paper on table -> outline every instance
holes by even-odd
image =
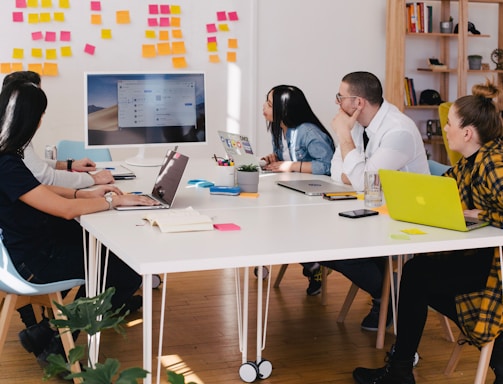
[[[162,233],[167,233],[180,232],[213,230],[213,226],[212,219],[208,216],[202,215],[197,211],[190,207],[183,209],[173,209],[147,213],[143,218],[149,222],[152,226],[158,226]]]

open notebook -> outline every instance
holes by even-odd
[[[466,231],[489,225],[488,223],[470,218],[465,218],[463,212],[456,181],[449,177],[428,175],[390,170],[378,170],[388,210],[391,218],[402,221],[461,231]]]

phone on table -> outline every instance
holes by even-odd
[[[323,194],[323,198],[330,201],[348,200],[352,200],[357,199],[357,196],[348,194],[349,195],[343,195],[345,194],[340,195],[340,194],[335,195],[327,194]]]
[[[378,212],[373,210],[365,209],[357,209],[359,210],[354,210],[350,211],[340,212],[339,215],[343,217],[354,218],[358,218],[370,216],[378,215]]]

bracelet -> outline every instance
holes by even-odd
[[[74,192],[73,198],[76,199],[77,197],[77,191],[80,189],[75,189]]]
[[[302,162],[301,160],[300,165],[299,173],[302,173],[302,168],[303,160]]]
[[[72,165],[74,161],[74,159],[70,158],[68,159],[67,160],[67,171],[72,171]]]

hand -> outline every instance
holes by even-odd
[[[101,185],[91,189],[79,190],[78,193],[77,197],[80,198],[91,198],[104,197],[106,193],[112,192],[114,194],[119,196],[124,194],[118,187],[110,185]]]
[[[86,158],[78,160],[74,160],[72,164],[72,170],[75,171],[82,172],[86,172],[95,171],[96,169],[96,164],[91,160],[87,158]]]
[[[264,167],[267,170],[275,172],[292,172],[292,169],[294,162],[290,161],[275,161],[270,163]]]
[[[263,159],[266,163],[266,165],[277,161],[278,160],[275,154],[270,154],[261,158],[262,161]]]
[[[337,136],[340,140],[351,136],[351,131],[354,126],[361,111],[361,107],[359,105],[354,111],[352,115],[348,115],[341,107],[331,122],[331,126]]]
[[[103,170],[91,175],[94,181],[95,186],[96,185],[109,184],[116,182],[112,174],[109,170]]]
[[[464,215],[467,217],[471,218],[478,219],[478,214],[482,211],[479,209],[472,209],[470,210],[464,210]]]
[[[127,194],[127,193],[122,195],[113,197],[113,206],[153,206],[160,205],[159,202],[147,196],[143,195]]]

